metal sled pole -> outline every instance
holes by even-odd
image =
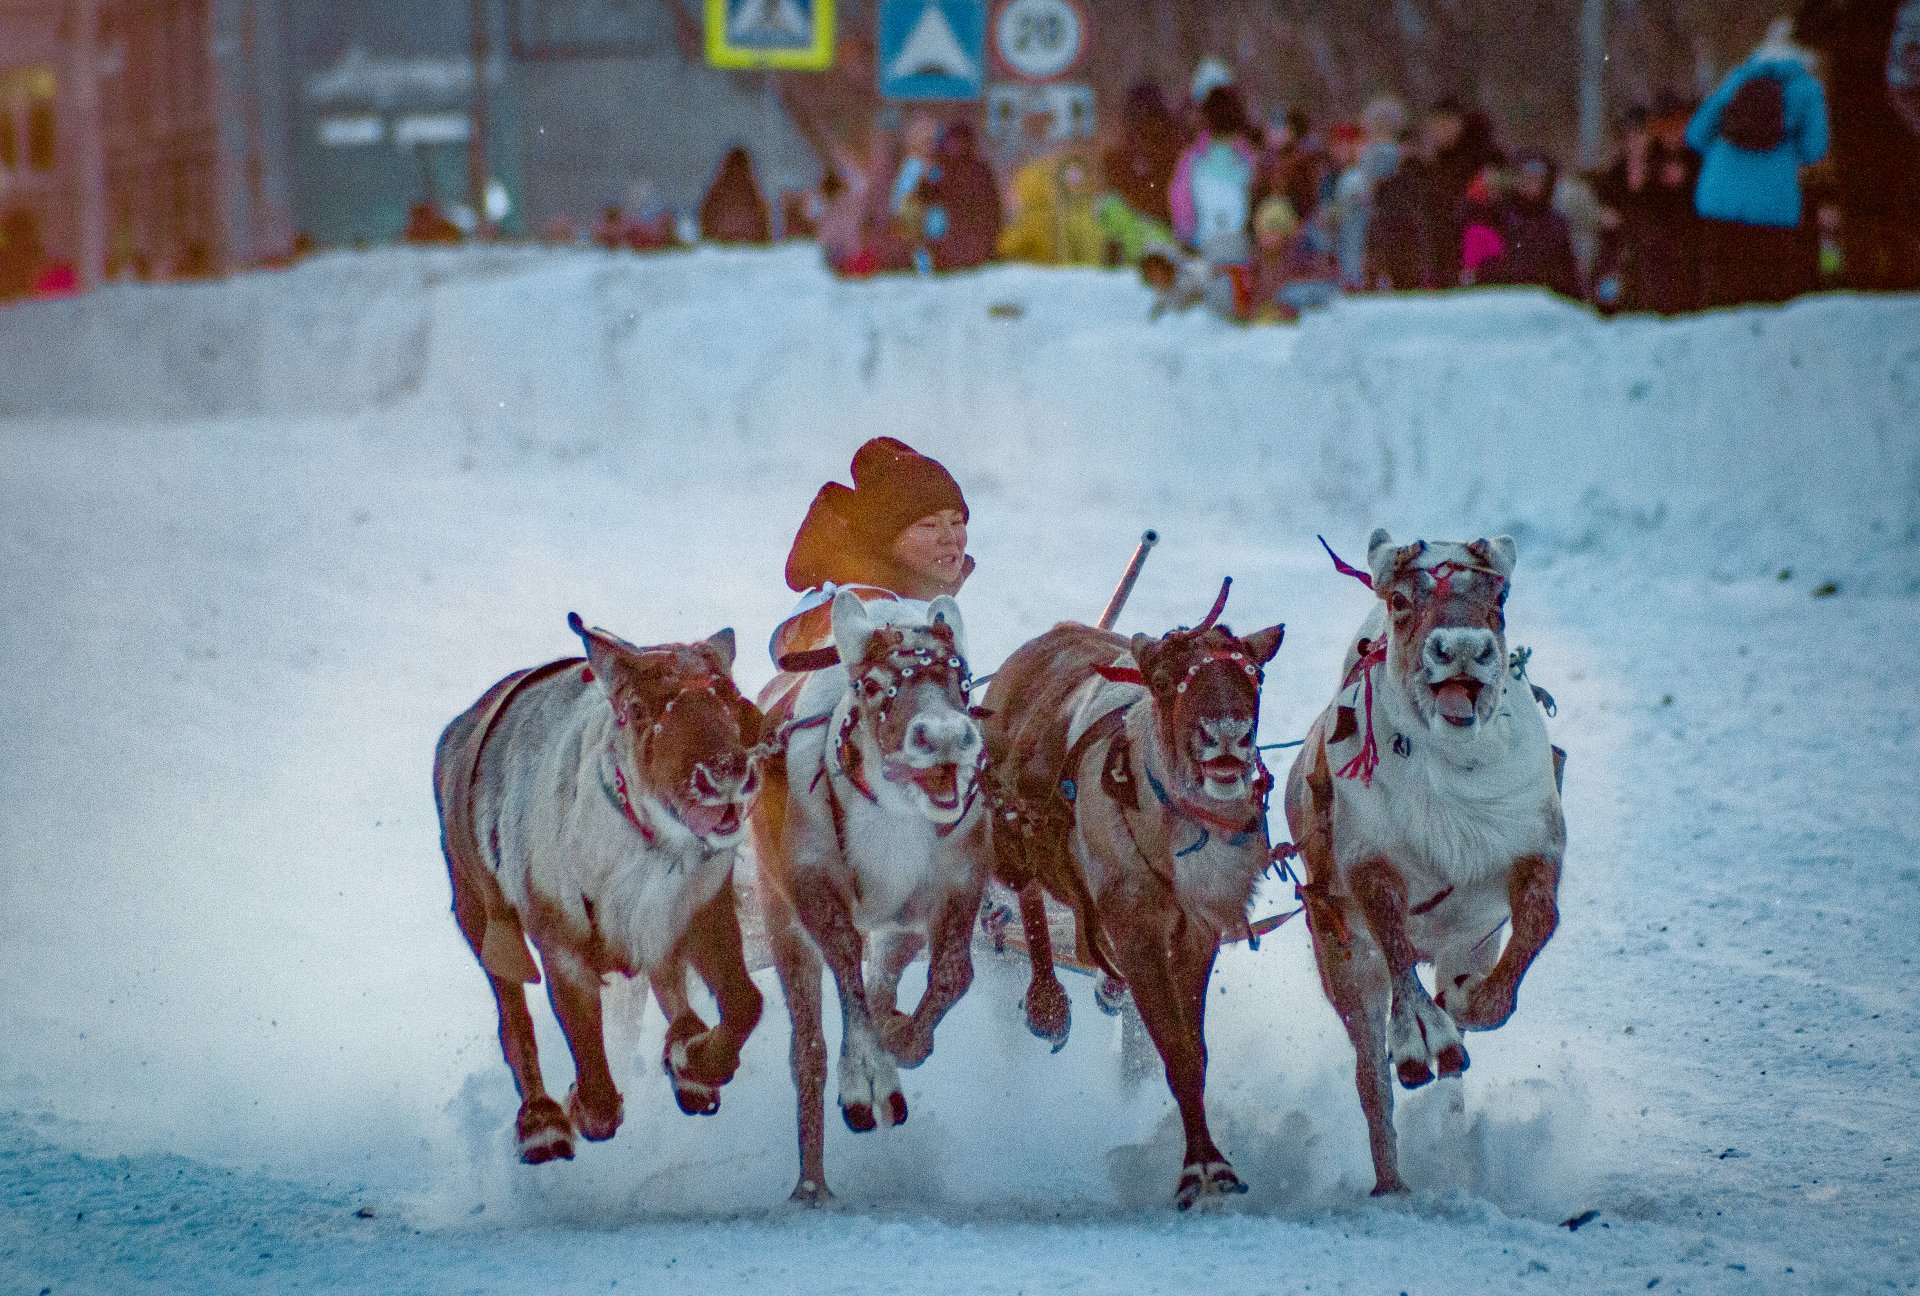
[[[1157,530],[1149,529],[1143,532],[1124,574],[1102,612],[1096,624],[1100,630],[1111,630],[1128,600],[1149,552],[1158,542]]]

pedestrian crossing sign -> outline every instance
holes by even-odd
[[[900,100],[970,100],[982,96],[987,18],[985,0],[880,0],[878,12],[878,84],[882,97]]]
[[[832,65],[834,41],[834,0],[706,0],[706,51],[709,64],[725,69],[824,70]]]

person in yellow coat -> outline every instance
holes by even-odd
[[[1101,189],[1096,170],[1087,157],[1075,150],[1045,152],[1020,167],[1011,182],[1008,206],[1012,214],[997,243],[1000,258],[1051,265],[1103,265],[1106,260],[1107,235],[1095,212]],[[1051,127],[1051,115],[1036,114]]]

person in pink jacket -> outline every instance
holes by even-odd
[[[1203,130],[1177,161],[1169,198],[1175,236],[1215,265],[1246,263],[1250,256],[1251,195],[1259,161],[1252,143],[1253,130],[1239,91],[1229,84],[1210,89],[1200,104]]]

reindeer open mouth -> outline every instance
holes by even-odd
[[[888,773],[894,781],[908,782],[920,789],[934,809],[945,813],[961,807],[960,766],[956,763],[940,763],[924,767],[896,765]]]
[[[1202,776],[1204,788],[1213,796],[1226,798],[1237,797],[1243,793],[1250,774],[1250,767],[1247,762],[1233,755],[1220,754],[1199,762],[1199,770]]]
[[[730,799],[719,803],[702,802],[681,807],[681,819],[690,831],[710,844],[724,843],[736,837],[743,831],[745,820],[741,805],[738,801]]]
[[[1457,727],[1468,727],[1476,722],[1478,699],[1484,687],[1483,681],[1471,676],[1462,675],[1449,678],[1430,685],[1435,701],[1436,710],[1448,723]]]

